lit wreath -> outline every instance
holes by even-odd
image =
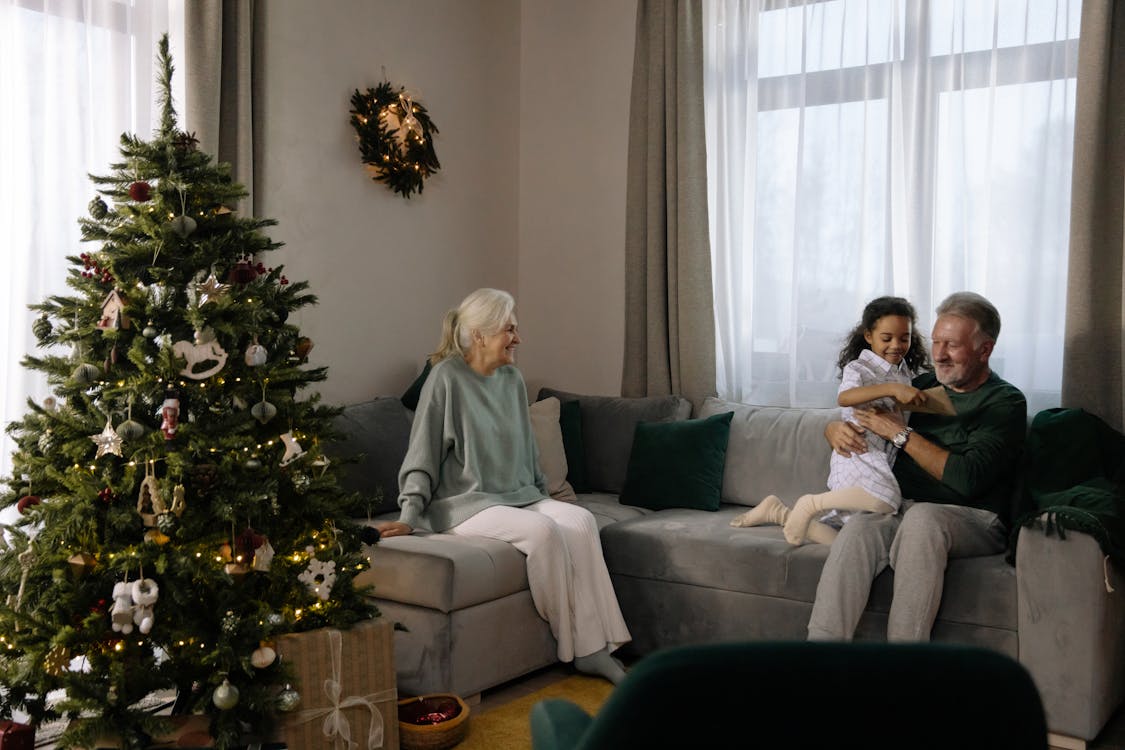
[[[422,193],[424,180],[441,168],[434,149],[432,136],[440,132],[430,119],[424,106],[412,100],[411,96],[401,87],[396,91],[389,82],[384,82],[362,94],[357,88],[352,98],[351,124],[355,128],[363,162],[371,172],[374,180],[386,183],[389,188],[408,199],[414,191]]]

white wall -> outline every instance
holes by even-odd
[[[398,395],[409,385],[437,340],[442,313],[479,285],[505,288],[515,293],[525,342],[518,358],[532,394],[543,384],[583,392],[619,392],[623,333],[625,158],[636,0],[333,0],[329,2],[275,0],[265,5],[261,33],[259,162],[256,175],[257,215],[280,221],[268,234],[287,246],[267,257],[267,264],[285,263],[288,278],[308,280],[321,302],[290,319],[316,343],[309,364],[329,366],[329,380],[318,388],[330,403],[351,403],[379,395]],[[424,193],[407,200],[370,180],[361,163],[348,117],[352,90],[377,85],[385,69],[388,80],[415,93],[441,131],[435,142],[443,170],[427,181]]]
[[[624,331],[624,243],[628,123],[636,15],[636,0],[524,0],[521,32],[520,101],[520,139],[519,292],[520,324],[526,340],[519,362],[533,397],[541,384],[575,392],[613,395],[620,394]]]

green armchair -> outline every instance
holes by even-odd
[[[639,661],[594,718],[569,701],[555,699],[538,702],[531,711],[532,750],[621,750],[627,748],[787,748],[862,747],[866,749],[950,750],[1047,749],[1047,732],[1041,700],[1026,670],[1013,659],[983,648],[937,644],[754,642],[679,647],[654,653]]]

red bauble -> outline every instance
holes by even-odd
[[[146,182],[138,181],[131,184],[129,188],[129,195],[134,201],[143,202],[150,200],[151,196],[151,186]]]
[[[41,499],[39,496],[31,495],[25,495],[17,502],[17,509],[20,514],[25,514],[28,508],[41,503]]]

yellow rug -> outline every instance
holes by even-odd
[[[469,728],[465,739],[456,746],[457,750],[531,750],[530,713],[534,703],[549,698],[562,698],[572,701],[593,716],[611,693],[613,685],[604,679],[580,675],[573,675],[528,695],[479,714],[471,713],[469,719]]]

